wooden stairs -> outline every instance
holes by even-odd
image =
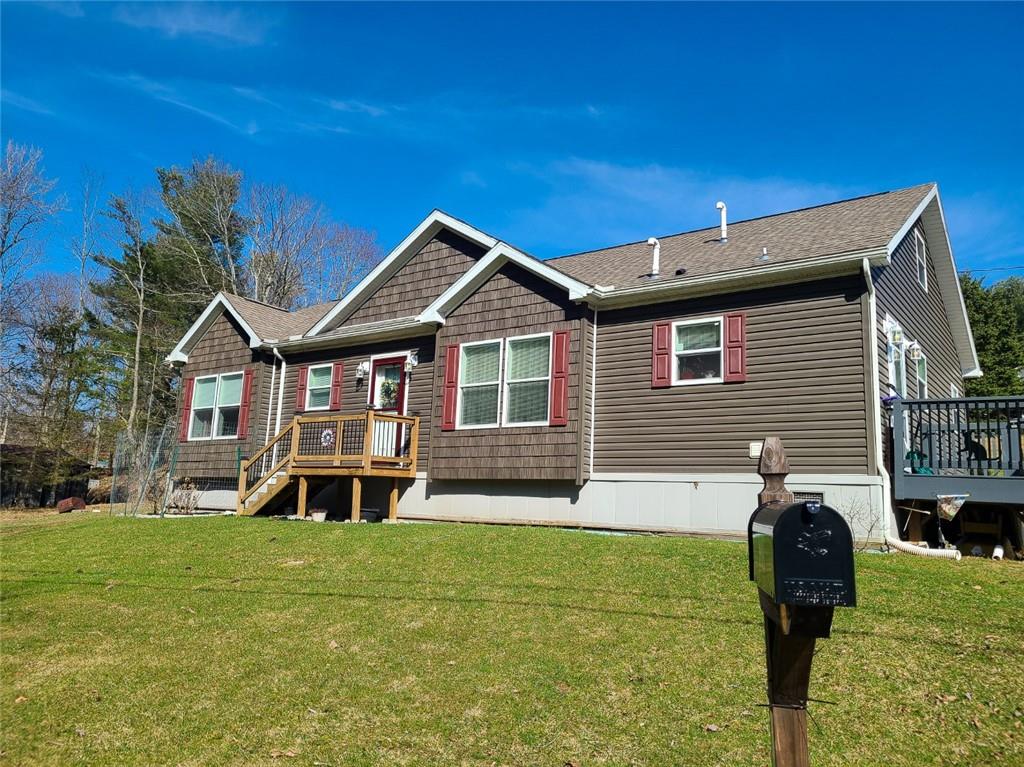
[[[418,447],[419,417],[378,413],[370,408],[365,413],[354,415],[311,415],[297,416],[252,457],[242,462],[239,478],[237,514],[247,516],[277,507],[294,492],[298,493],[297,512],[300,517],[305,517],[309,480],[349,476],[353,481],[351,519],[358,521],[360,513],[362,479],[368,477],[391,477],[392,485],[389,500],[389,518],[397,517],[398,480],[402,478],[415,479]]]

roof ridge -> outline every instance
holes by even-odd
[[[230,300],[231,299],[238,299],[270,308],[287,313],[292,313],[291,311],[275,305],[266,302],[232,293],[226,291],[222,291],[223,295]]]
[[[901,192],[907,191],[921,187],[928,187],[935,186],[935,182],[926,182],[921,184],[862,195],[804,207],[729,222],[730,226],[813,210]],[[548,258],[543,260],[551,261],[590,254],[612,249],[645,244],[647,240],[638,240],[629,242],[611,245]],[[717,230],[719,226],[710,226],[663,235],[658,238],[677,237],[700,232]]]

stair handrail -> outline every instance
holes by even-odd
[[[250,496],[269,478],[285,467],[292,458],[293,450],[293,442],[286,444],[284,454],[279,460],[275,454],[272,458],[273,464],[271,468],[261,473],[255,482],[249,488],[248,477],[248,469],[269,452],[278,448],[288,435],[295,427],[295,418],[288,425],[275,435],[273,439],[260,449],[250,458],[242,462],[239,481],[239,495],[242,503]]]

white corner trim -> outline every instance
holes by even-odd
[[[448,313],[457,306],[483,284],[503,265],[510,262],[553,284],[566,290],[571,301],[584,300],[593,293],[592,287],[566,275],[543,262],[518,250],[504,242],[499,242],[490,249],[487,254],[461,276],[418,316],[418,321],[443,324]]]
[[[367,298],[386,282],[432,238],[443,229],[448,229],[490,250],[499,242],[489,235],[454,217],[435,209],[334,307],[306,333],[307,337],[316,335],[328,328],[341,323]]]
[[[216,318],[218,309],[222,309],[229,314],[236,320],[248,337],[248,344],[250,348],[258,348],[263,341],[233,306],[222,292],[218,292],[200,316],[193,324],[174,348],[165,358],[165,362],[172,363],[185,363],[188,359],[188,355],[195,343],[210,326]]]

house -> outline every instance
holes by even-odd
[[[738,222],[727,222],[724,204],[715,227],[541,261],[444,212],[433,211],[342,300],[289,312],[232,295],[218,294],[167,358],[183,374],[176,479],[190,478],[206,507],[258,511],[319,506],[338,516],[389,512],[402,518],[566,524],[616,529],[743,532],[761,483],[755,471],[760,441],[768,434],[782,437],[793,469],[788,486],[848,512],[864,535],[893,529],[882,397],[961,397],[964,378],[981,375],[936,185],[929,184]]]

